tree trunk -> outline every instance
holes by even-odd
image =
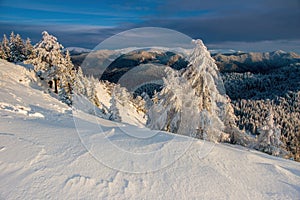
[[[68,83],[68,87],[70,94],[74,94],[72,92],[72,87],[70,83]]]
[[[58,94],[58,81],[55,77],[54,82],[54,88],[55,86],[54,90],[55,88],[54,93]]]

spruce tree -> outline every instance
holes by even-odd
[[[10,62],[14,62],[15,63],[24,61],[26,57],[25,54],[25,46],[21,37],[19,34],[15,35],[14,36],[14,32],[12,32],[10,38],[9,47],[10,45]]]
[[[64,70],[64,58],[61,51],[62,51],[63,46],[57,41],[57,38],[49,34],[45,31],[41,34],[43,35],[42,40],[35,45],[31,58],[26,62],[34,65],[35,70],[40,78],[48,82],[50,87],[50,88],[54,88],[54,92],[58,94],[58,90],[59,84],[60,79]]]
[[[25,53],[24,51],[25,55],[25,59],[29,59],[33,51],[33,46],[32,46],[30,38],[27,38],[25,42]]]
[[[8,59],[9,62],[14,62],[14,59],[15,61],[17,55],[15,55],[16,51],[15,36],[14,32],[11,32],[9,42],[10,53],[10,57]]]
[[[69,51],[68,52],[67,50],[66,55],[63,61],[63,67],[61,67],[59,72],[60,74],[60,84],[59,95],[61,100],[69,105],[73,104],[72,103],[72,99],[73,89],[75,81],[76,76],[76,72],[70,56]]]
[[[10,52],[9,41],[6,36],[4,33],[1,45],[2,46],[3,54],[3,59],[8,60],[9,62],[10,58]]]
[[[74,94],[75,93],[84,95],[85,93],[85,89],[84,80],[85,78],[82,71],[81,67],[78,67],[76,76],[75,77],[73,89]]]
[[[2,59],[6,60],[6,56],[4,50],[3,52],[2,44],[0,44],[0,59]]]
[[[213,141],[219,141],[224,128],[225,115],[224,110],[228,103],[222,85],[222,80],[218,73],[218,69],[214,61],[211,57],[209,52],[201,40],[195,40],[195,47],[190,56],[189,61],[189,66],[183,71],[179,72],[167,67],[167,76],[164,80],[164,88],[158,95],[158,100],[149,111],[149,119],[148,124],[150,128],[168,131],[181,134],[194,136],[194,137],[207,139]]]
[[[181,121],[182,99],[182,95],[184,95],[183,90],[183,83],[180,76],[179,72],[176,71],[170,68],[166,68],[166,78],[163,79],[164,83],[164,87],[161,92],[155,94],[153,98],[154,103],[148,112],[148,121],[147,123],[150,128],[158,130],[162,130],[171,132],[178,133],[178,129]],[[183,134],[185,133],[180,133]]]
[[[110,104],[111,104],[109,109],[110,115],[109,119],[115,121],[120,122],[121,120],[121,119],[118,108],[117,109],[117,105],[116,98],[114,90],[111,96]]]
[[[279,147],[283,144],[282,143],[280,139],[281,133],[280,127],[279,126],[275,124],[273,111],[272,108],[269,112],[264,125],[262,126],[258,129],[259,135],[257,139],[257,143],[256,148],[261,151],[274,155],[279,155],[281,151]]]

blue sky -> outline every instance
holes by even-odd
[[[57,37],[64,46],[78,46],[88,48],[94,48],[98,43],[115,34],[132,28],[143,27],[160,27],[172,29],[183,33],[193,38],[201,38],[209,48],[220,48],[250,51],[260,51],[281,49],[283,50],[300,52],[300,0],[218,0],[168,0],[164,1],[158,0],[116,0],[104,1],[98,0],[74,1],[66,0],[62,1],[56,0],[32,0],[28,1],[20,0],[0,0],[0,34],[8,34],[12,31],[20,33],[22,37],[29,37],[36,43],[41,37],[41,31],[46,30]]]

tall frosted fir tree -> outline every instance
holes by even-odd
[[[224,129],[224,121],[227,121],[226,116],[228,116],[226,113],[226,108],[229,104],[225,91],[222,79],[219,74],[217,66],[214,59],[210,56],[210,52],[208,51],[206,47],[201,40],[195,40],[194,42],[196,46],[190,56],[189,61],[189,65],[183,75],[188,82],[193,91],[195,98],[194,104],[196,105],[196,113],[199,113],[200,119],[200,124],[197,124],[198,128],[195,137],[206,138],[209,140],[216,141],[221,139],[220,137]]]
[[[54,87],[54,92],[58,94],[58,89],[61,72],[64,70],[64,58],[61,52],[61,51],[63,47],[62,45],[58,43],[57,38],[49,34],[45,31],[42,33],[43,37],[41,41],[35,45],[33,52],[30,59],[27,62],[34,65],[35,69],[35,70],[40,77],[45,80],[49,82],[50,89]]]
[[[158,129],[209,140],[214,141],[219,141],[224,128],[224,123],[226,114],[225,109],[228,104],[221,78],[218,73],[218,69],[214,61],[211,57],[209,52],[201,40],[196,40],[194,42],[195,46],[189,58],[189,65],[184,71],[179,72],[167,67],[167,76],[164,80],[164,88],[157,96],[158,100],[150,109],[148,114],[149,116],[148,126],[153,129]]]

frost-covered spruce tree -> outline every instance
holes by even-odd
[[[32,46],[30,38],[27,38],[25,42],[25,59],[29,59],[33,51],[33,46]]]
[[[85,76],[84,78],[83,72],[81,68],[82,67],[78,67],[77,72],[77,74],[74,81],[73,92],[75,92],[75,93],[84,95],[85,93],[85,87],[84,82]]]
[[[61,67],[59,73],[61,74],[60,77],[60,88],[59,95],[61,100],[69,105],[73,104],[72,103],[72,99],[73,89],[75,83],[76,75],[76,71],[72,62],[71,59],[69,51],[67,50],[65,58],[63,61],[63,67]]]
[[[239,119],[235,116],[234,111],[234,109],[230,102],[231,102],[230,98],[228,96],[227,98],[228,102],[225,106],[223,112],[224,110],[224,120],[223,120],[225,128],[224,131],[226,133],[222,133],[222,141],[245,146],[248,146],[253,144],[253,138],[252,138],[240,130],[239,129],[236,124],[236,121]]]
[[[151,108],[153,104],[153,102],[147,93],[143,92],[141,95],[142,98],[145,103],[144,104],[144,108],[146,111],[145,112]]]
[[[195,47],[189,58],[189,65],[184,72],[178,72],[168,68],[167,71],[167,76],[164,80],[164,88],[157,96],[158,100],[149,111],[149,119],[148,124],[150,128],[168,131],[181,134],[194,136],[194,137],[207,139],[213,141],[219,141],[224,128],[225,115],[224,110],[228,102],[225,96],[221,77],[219,76],[217,67],[209,52],[201,40],[194,40]]]
[[[90,88],[90,91],[88,97],[93,104],[100,108],[101,106],[101,104],[98,98],[97,94],[96,87],[99,82],[99,80],[95,79],[92,75],[88,80]]]
[[[84,95],[87,99],[95,105],[100,108],[101,106],[101,104],[98,98],[97,94],[96,87],[99,82],[99,81],[92,76],[88,77],[84,76],[81,68],[79,66],[74,82],[74,92],[78,94]]]
[[[27,63],[32,64],[39,77],[49,83],[50,88],[54,88],[54,92],[58,94],[58,90],[60,77],[64,67],[64,58],[61,51],[62,51],[63,46],[57,41],[57,38],[49,34],[45,31],[41,34],[43,35],[42,40],[35,45],[34,48],[31,58],[27,61]]]
[[[121,87],[118,83],[115,87],[115,89],[116,95],[121,105],[124,106],[127,104],[128,106],[129,102],[133,101],[132,96],[125,87]]]
[[[218,68],[206,47],[201,40],[195,40],[194,42],[196,46],[190,56],[189,61],[189,65],[183,75],[188,82],[194,93],[196,102],[195,101],[196,106],[195,108],[200,114],[200,124],[198,130],[197,136],[201,138],[202,137],[206,137],[210,140],[216,141],[220,139],[220,136],[224,129],[225,113],[224,111],[229,102],[226,97],[225,91],[222,80],[218,72]]]
[[[15,35],[14,36],[14,32],[12,32],[10,36],[9,46],[10,48],[10,57],[9,61],[15,63],[24,61],[26,57],[25,52],[25,46],[21,37],[19,34]]]
[[[8,40],[6,35],[4,33],[1,45],[2,47],[3,55],[2,59],[9,60],[10,58],[10,53],[9,40]]]
[[[184,92],[183,91],[183,87],[184,81],[182,81],[182,77],[180,77],[180,73],[170,68],[166,68],[166,78],[163,79],[164,83],[164,86],[161,92],[155,94],[153,99],[153,103],[154,103],[148,112],[148,120],[147,124],[151,129],[162,130],[177,133],[180,125],[181,119],[181,111],[183,110],[182,105]],[[185,134],[184,132],[180,134]],[[187,135],[191,133],[186,133]]]
[[[121,122],[121,119],[118,108],[117,107],[117,103],[116,98],[114,90],[111,95],[111,97],[110,104],[111,104],[109,109],[110,115],[109,119],[115,121]]]
[[[274,123],[274,115],[272,110],[270,110],[266,119],[265,125],[264,125],[258,129],[259,135],[257,139],[257,144],[255,148],[261,151],[274,155],[278,156],[282,152],[280,148],[282,144],[281,139],[280,141],[281,132],[280,127]]]
[[[1,43],[0,46],[0,59],[6,59],[6,58],[5,51],[4,53]]]
[[[79,66],[76,71],[76,75],[74,81],[73,90],[72,88],[72,93],[77,95],[86,97],[92,104],[100,109],[101,109],[102,114],[105,114],[101,117],[108,118],[105,113],[108,113],[107,108],[106,109],[100,101],[99,101],[97,89],[98,84],[102,84],[98,81],[100,80],[95,79],[93,76],[87,77],[84,75],[82,70],[80,66]]]
[[[151,99],[149,97],[146,93],[141,94],[144,96],[137,96],[134,98],[132,98],[132,100],[137,111],[140,112],[146,113],[148,107],[149,109],[150,107]],[[150,105],[147,105],[148,104]]]
[[[9,55],[10,55],[8,59],[9,62],[13,62],[13,60],[14,60],[16,56],[15,53],[16,49],[15,40],[15,36],[14,32],[11,32],[9,39],[9,43],[8,43],[10,51]]]

